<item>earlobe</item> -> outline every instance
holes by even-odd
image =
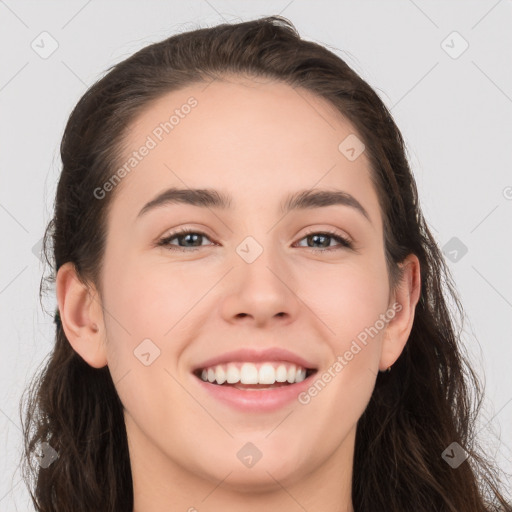
[[[89,365],[95,368],[104,367],[107,363],[106,350],[104,342],[104,328],[103,317],[100,299],[95,289],[85,285],[79,278],[74,265],[69,262],[61,266],[57,272],[56,285],[57,300],[59,309],[60,320],[66,337],[73,348]]]
[[[415,311],[421,292],[421,278],[419,261],[416,255],[410,253],[401,265],[403,268],[403,277],[396,290],[394,296],[394,301],[389,305],[395,312],[393,317],[388,323],[382,345],[382,349],[379,367],[380,371],[386,371],[398,358],[402,352],[406,344],[413,326]]]

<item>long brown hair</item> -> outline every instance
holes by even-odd
[[[407,160],[403,138],[385,105],[371,87],[339,57],[319,44],[302,40],[293,25],[283,17],[273,16],[256,20],[189,31],[148,46],[113,67],[83,95],[68,119],[61,145],[62,168],[55,200],[55,213],[45,232],[45,250],[51,270],[50,283],[63,263],[72,262],[84,283],[92,283],[101,290],[99,279],[105,243],[106,213],[116,191],[97,201],[93,192],[112,176],[121,161],[124,136],[131,122],[153,99],[195,83],[219,79],[228,73],[270,78],[313,93],[329,102],[351,122],[365,144],[384,222],[385,252],[391,287],[396,286],[400,278],[399,265],[410,252],[416,254],[421,264],[421,292],[409,340],[390,373],[379,373],[371,400],[357,425],[352,491],[355,512],[442,512],[512,511],[500,491],[496,468],[484,460],[475,443],[475,421],[482,399],[481,385],[463,353],[453,311],[447,307],[451,297],[461,318],[463,311],[445,261],[421,213],[416,185]],[[57,315],[55,348],[27,391],[26,406],[20,404],[25,445],[23,470],[36,510],[47,512],[133,511],[132,478],[122,406],[107,367],[93,369],[71,348]],[[455,441],[470,455],[456,470],[441,455]],[[34,449],[45,441],[59,456],[46,468],[34,462]]]

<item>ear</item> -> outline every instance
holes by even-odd
[[[395,311],[395,315],[388,323],[382,347],[379,369],[383,372],[396,361],[402,352],[405,346],[411,332],[414,319],[415,309],[421,293],[421,277],[419,260],[415,254],[409,254],[402,263],[398,264],[403,268],[403,277],[394,293],[389,307]]]
[[[78,277],[75,267],[71,262],[67,262],[58,269],[56,280],[56,291],[60,317],[63,329],[67,339],[75,351],[91,366],[95,368],[104,367],[107,363],[106,350],[104,340],[105,328],[101,303],[99,295],[94,287],[86,286]]]

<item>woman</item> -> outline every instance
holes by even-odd
[[[277,16],[183,33],[147,47],[117,65],[87,91],[70,116],[61,145],[63,167],[57,190],[54,217],[45,233],[57,289],[56,346],[48,364],[33,385],[25,414],[26,460],[35,478],[33,501],[39,511],[279,510],[399,512],[512,510],[498,490],[498,479],[474,446],[474,412],[469,393],[479,389],[477,379],[463,357],[445,294],[449,293],[462,312],[440,252],[422,216],[402,137],[387,109],[369,85],[335,55],[316,43],[301,40],[290,22]]]

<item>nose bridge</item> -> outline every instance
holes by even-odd
[[[244,238],[236,248],[238,262],[230,278],[235,280],[235,284],[229,287],[230,292],[224,303],[223,312],[227,319],[250,316],[259,324],[270,321],[274,316],[293,316],[295,312],[297,299],[293,291],[289,270],[279,248],[273,244],[271,235],[267,234],[258,236],[259,240],[254,236],[250,235]]]

